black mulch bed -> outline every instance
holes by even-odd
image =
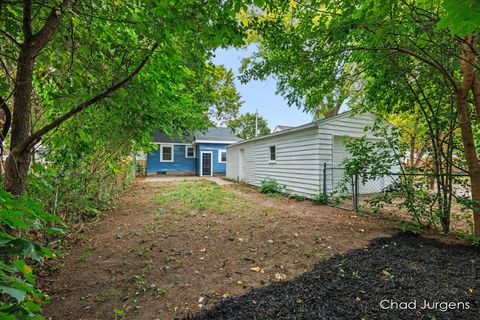
[[[399,234],[389,238],[380,238],[373,240],[368,248],[354,250],[345,255],[338,255],[328,260],[319,262],[312,270],[290,281],[275,283],[259,289],[255,289],[244,295],[219,302],[211,308],[189,318],[197,320],[232,319],[388,319],[480,319],[480,249],[476,247],[457,245],[451,245],[409,234]],[[390,307],[390,299],[397,303],[410,301],[411,310],[383,310],[380,306],[381,300],[386,300],[384,307]],[[430,303],[441,302],[435,310],[422,309],[425,300]],[[446,303],[454,302],[447,311],[442,311]],[[411,302],[416,301],[416,307]]]

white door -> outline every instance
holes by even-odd
[[[334,136],[333,157],[333,167],[338,168],[343,167],[342,163],[344,159],[349,158],[350,155],[348,151],[345,147],[343,143],[344,139],[344,137],[340,136]]]

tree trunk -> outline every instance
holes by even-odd
[[[30,165],[30,152],[25,152],[18,154],[10,154],[6,161],[5,166],[5,189],[13,194],[13,195],[18,196],[25,194],[27,185],[27,178]]]
[[[462,142],[464,147],[465,159],[467,163],[471,185],[471,190],[473,205],[473,214],[475,227],[474,230],[475,235],[480,236],[480,163],[477,155],[469,112],[468,103],[468,94],[471,89],[474,82],[475,72],[473,66],[476,56],[476,41],[471,34],[462,46],[462,58],[461,67],[463,75],[463,80],[461,86],[457,89],[456,98]]]
[[[16,86],[14,94],[14,105],[12,119],[10,147],[11,152],[6,162],[5,169],[5,189],[16,196],[25,194],[27,183],[27,177],[30,164],[30,147],[26,150],[16,150],[15,148],[26,138],[31,134],[31,104],[33,69],[34,59],[31,54],[31,50],[28,46],[28,44],[24,44],[20,51],[17,65]]]
[[[475,235],[480,236],[480,164],[478,160],[474,141],[473,132],[468,111],[467,94],[464,94],[461,88],[457,94],[457,105],[460,124],[461,134],[465,154],[465,158],[468,166],[469,175],[471,186],[471,190],[472,200],[474,205],[473,212],[475,228]]]
[[[340,106],[335,106],[335,107],[331,109],[327,109],[325,113],[325,118],[330,118],[335,116],[338,115],[340,108]]]
[[[414,169],[415,155],[415,135],[414,133],[410,135],[410,142],[409,140],[410,148],[410,157],[409,161],[408,166],[410,169]]]

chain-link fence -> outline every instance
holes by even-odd
[[[354,178],[350,177],[345,174],[345,169],[337,167],[329,167],[325,166],[323,172],[323,193],[327,200],[330,205],[348,210],[355,210],[355,193]]]
[[[406,179],[416,187],[424,190],[434,195],[438,190],[438,182],[433,173],[413,173],[391,172],[381,175],[366,174],[349,176],[344,168],[338,167],[329,167],[325,164],[323,170],[322,178],[323,182],[322,190],[325,197],[330,205],[343,209],[355,211],[369,200],[387,192],[393,192],[398,191],[402,178],[404,183]],[[470,197],[470,187],[467,173],[461,172],[453,172],[448,175],[452,184],[447,186],[454,198]]]

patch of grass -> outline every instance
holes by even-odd
[[[92,253],[92,249],[88,249],[86,250],[85,250],[79,258],[79,261],[84,261],[89,258],[90,258]]]
[[[213,213],[222,214],[233,213],[239,215],[245,215],[256,211],[254,207],[245,199],[225,189],[211,181],[201,180],[197,181],[185,181],[178,184],[167,185],[161,189],[161,193],[156,198],[161,205],[177,213],[188,213],[195,211],[202,213]]]
[[[293,195],[289,195],[289,198],[300,202],[305,200],[305,197],[301,195],[295,194],[291,194]]]

